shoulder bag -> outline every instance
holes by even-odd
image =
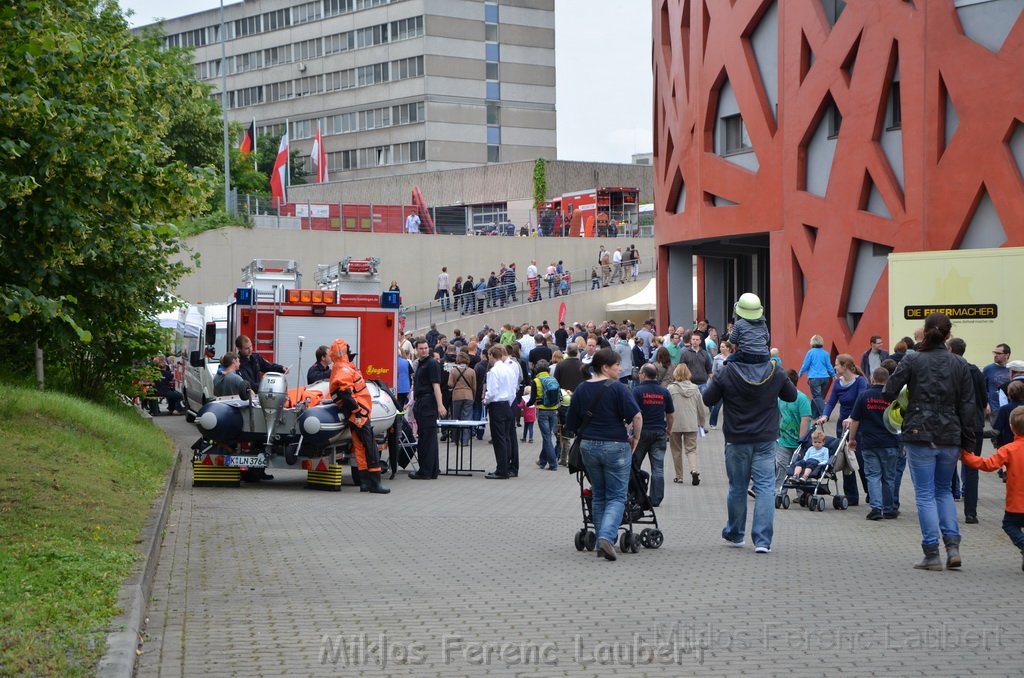
[[[597,406],[606,392],[611,389],[612,379],[608,378],[591,405],[590,409],[586,412],[576,433],[576,435],[570,447],[567,457],[567,464],[569,472],[574,474],[585,470],[580,446],[582,438],[582,433],[589,423]]]

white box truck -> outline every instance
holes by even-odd
[[[952,322],[952,334],[965,340],[967,345],[966,359],[981,368],[992,362],[992,350],[997,343],[1007,343],[1019,355],[1024,355],[1024,296],[1021,292],[1019,276],[1024,275],[1024,247],[889,254],[889,340],[891,346],[923,325],[924,319],[929,313],[940,312],[947,314]]]

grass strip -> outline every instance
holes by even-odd
[[[160,430],[128,409],[101,406],[66,395],[0,384],[0,675],[91,676],[104,650],[111,619],[119,613],[116,603],[120,588],[140,556],[140,532],[173,460],[173,445]]]

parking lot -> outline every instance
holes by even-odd
[[[1020,556],[1000,530],[1004,486],[993,473],[981,476],[980,525],[962,525],[964,566],[961,571],[921,572],[911,567],[921,556],[912,485],[904,481],[900,520],[865,521],[866,507],[811,512],[798,506],[776,512],[774,552],[764,556],[722,545],[726,486],[719,431],[701,441],[702,483],[697,487],[669,482],[658,516],[666,540],[660,549],[622,555],[613,564],[572,546],[581,519],[578,484],[569,473],[542,471],[532,464],[540,445],[523,446],[521,477],[499,483],[479,475],[416,483],[399,474],[388,496],[361,494],[347,483],[340,494],[305,490],[302,472],[279,472],[274,481],[237,488],[193,488],[187,463],[179,477],[148,614],[149,623],[137,674],[143,676],[405,675],[409,676],[514,675],[820,675],[847,671],[857,675],[1019,675],[1024,617]],[[195,430],[178,417],[156,420],[187,450]],[[494,464],[486,438],[477,448],[477,467]]]

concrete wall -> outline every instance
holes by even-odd
[[[590,269],[596,263],[598,248],[603,244],[611,251],[635,243],[647,270],[651,269],[654,239],[613,239],[478,237],[438,235],[374,234],[337,232],[230,228],[206,232],[189,239],[188,246],[202,258],[193,273],[182,280],[175,293],[188,301],[213,303],[226,301],[239,285],[242,269],[253,259],[292,259],[299,262],[304,286],[313,287],[317,264],[335,263],[347,255],[358,258],[375,256],[381,258],[380,275],[385,289],[392,279],[399,282],[405,305],[419,304],[431,300],[436,289],[436,280],[442,266],[447,266],[452,283],[460,275],[480,275],[499,270],[500,264],[516,262],[519,283],[525,282],[526,268],[534,258],[542,270],[552,261],[562,260],[570,270]],[[589,286],[589,277],[576,277],[574,286]],[[619,294],[608,300],[617,300],[627,295]]]
[[[534,160],[520,162],[499,163],[479,167],[381,177],[372,179],[293,186],[289,190],[289,199],[295,201],[400,204],[408,204],[413,186],[421,187],[428,205],[438,206],[510,201],[520,199],[532,200]],[[547,161],[548,198],[590,188],[619,186],[639,188],[641,202],[652,202],[654,195],[653,167],[627,164],[559,161]]]

